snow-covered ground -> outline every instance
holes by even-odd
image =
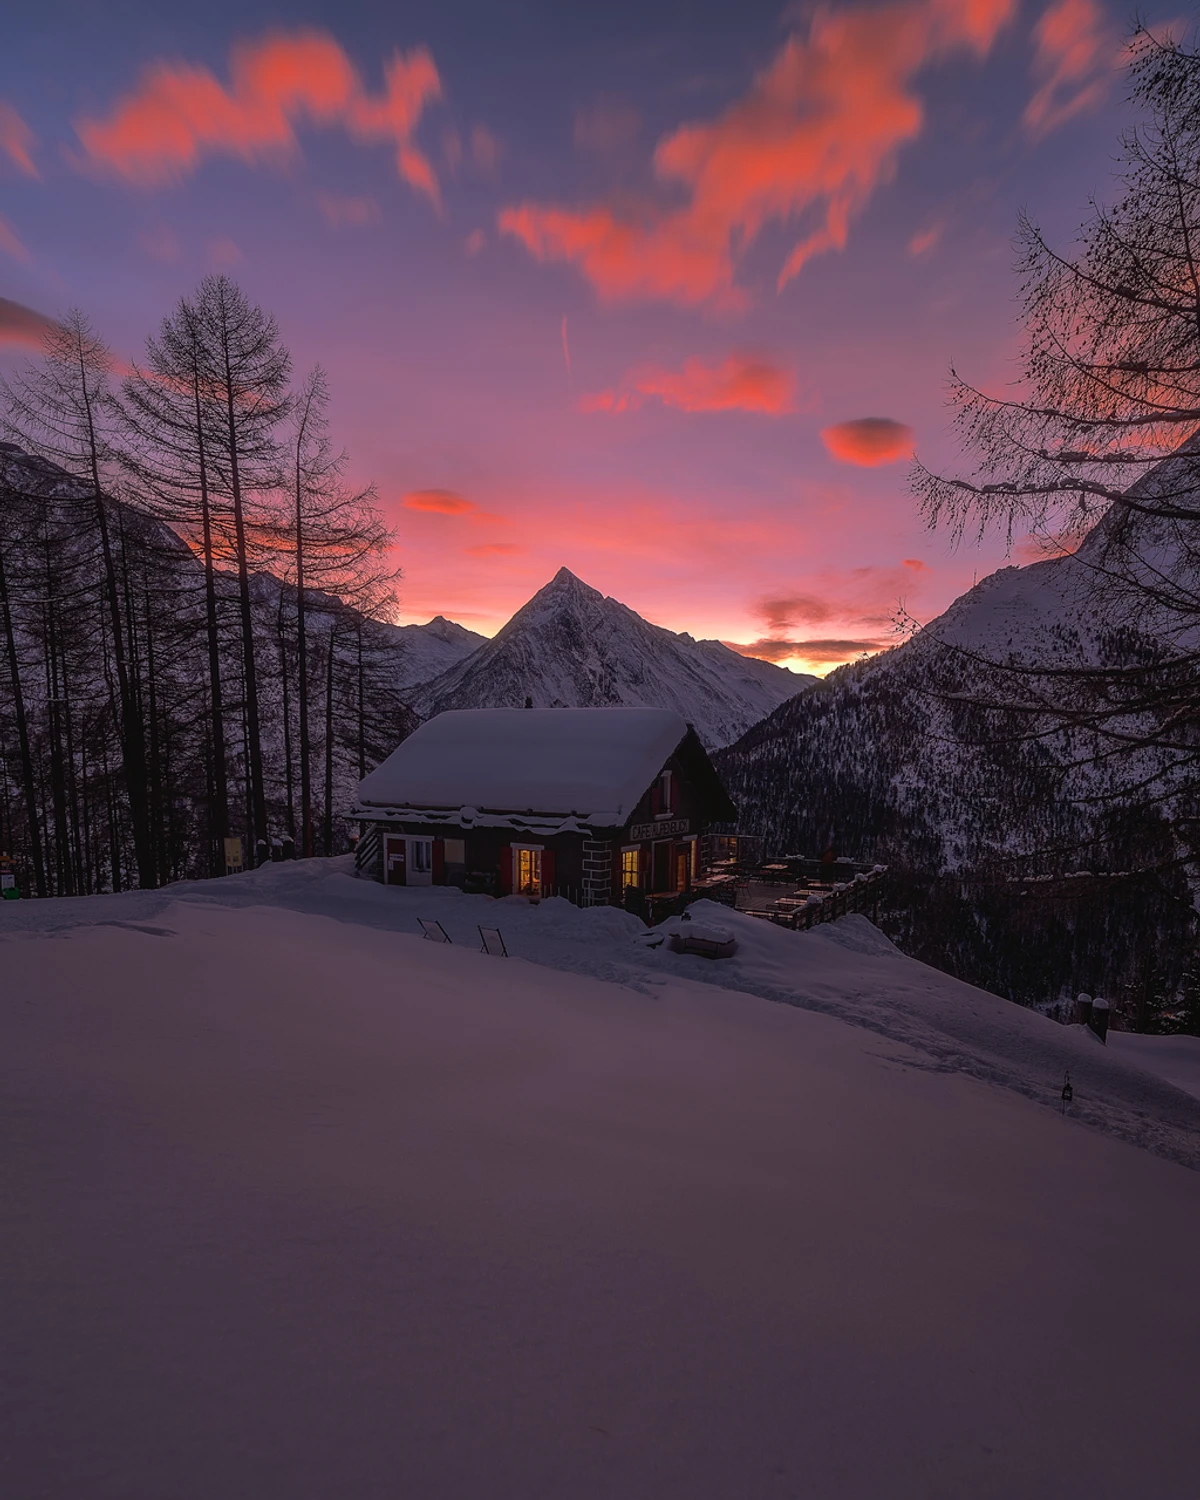
[[[1178,1162],[1199,1159],[1200,1102],[1091,1040],[906,960],[861,918],[803,936],[721,913],[743,942],[738,957],[718,963],[666,953],[627,915],[357,883],[338,861],[300,864],[158,893],[0,906],[0,1106],[3,1110],[0,1461],[4,1492],[22,1500],[169,1500],[418,1496],[570,1500],[760,1497],[1190,1500],[1195,1493],[1194,1373],[1200,1342],[1194,1263],[1200,1236],[1200,1179]],[[479,954],[477,922],[498,922],[514,959]],[[455,942],[441,947],[418,938],[416,917],[439,917]],[[1056,1111],[1064,1059],[1076,1093],[1067,1119]]]
[[[1130,1061],[1200,1099],[1200,1036],[1147,1036],[1124,1033],[1109,1033],[1108,1044],[1124,1061]]]

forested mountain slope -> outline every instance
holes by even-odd
[[[908,951],[1013,998],[1044,1003],[1077,988],[1135,996],[1175,986],[1193,919],[1186,884],[1175,868],[1129,880],[1127,872],[1167,866],[1173,853],[1164,807],[1132,806],[1111,794],[1150,768],[1149,753],[1120,762],[1099,754],[1086,733],[1031,735],[1029,718],[979,707],[979,699],[997,696],[994,663],[1119,664],[1142,660],[1154,646],[1154,620],[1099,588],[1097,558],[1106,541],[1103,522],[1076,554],[1001,570],[985,579],[910,640],[876,657],[839,669],[810,692],[783,705],[718,757],[746,829],[761,832],[776,852],[820,852],[832,843],[847,856],[888,863],[894,874],[893,931]]]
[[[60,894],[119,887],[135,881],[122,750],[126,743],[94,490],[49,462],[6,444],[0,446],[0,743],[3,747],[3,784],[0,788],[0,851],[15,854],[24,882],[36,889],[35,826],[45,890]],[[170,526],[109,496],[102,502],[120,599],[123,655],[146,761],[146,789],[158,881],[208,872],[217,835],[211,824],[215,748],[205,616],[205,570]],[[438,651],[455,650],[457,627],[389,627],[326,595],[308,590],[310,745],[313,767],[315,848],[343,849],[348,832],[339,811],[349,803],[361,769],[388,754],[414,721],[399,686],[428,660],[429,632]],[[296,833],[298,740],[295,588],[261,572],[250,579],[251,618],[258,683],[270,839]],[[245,829],[246,761],[243,680],[236,575],[219,569],[215,575],[224,748],[232,830]]]

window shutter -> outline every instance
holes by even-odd
[[[511,846],[503,846],[499,852],[499,881],[501,894],[511,894],[513,889],[513,851]]]
[[[555,870],[555,855],[552,849],[544,848],[541,855],[541,874],[542,894],[548,896],[554,894]]]
[[[444,883],[445,873],[444,844],[443,839],[434,839],[432,849],[432,879],[435,884]]]

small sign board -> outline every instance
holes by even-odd
[[[499,956],[508,957],[507,948],[500,929],[481,926],[477,926],[482,942],[482,951],[492,956]]]
[[[239,873],[243,871],[243,847],[241,837],[225,837],[224,842],[224,853],[226,874]]]
[[[691,820],[686,818],[675,818],[673,819],[659,819],[649,822],[630,826],[629,834],[630,839],[636,842],[691,834]]]

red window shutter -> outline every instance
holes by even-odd
[[[432,879],[435,884],[444,883],[445,862],[444,857],[444,839],[434,839],[432,850]]]
[[[554,894],[555,868],[555,855],[552,849],[547,848],[542,850],[541,861],[541,882],[543,895],[550,895]]]
[[[511,846],[503,846],[499,852],[499,882],[501,894],[512,894],[513,886],[513,852]]]

